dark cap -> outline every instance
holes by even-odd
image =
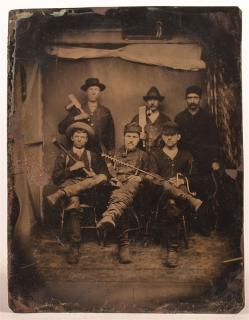
[[[88,78],[85,82],[80,88],[84,91],[86,91],[89,87],[94,86],[98,86],[102,92],[106,87],[106,86],[100,82],[98,78]]]
[[[176,123],[172,121],[168,121],[168,123],[167,121],[163,127],[162,134],[163,135],[173,135],[179,133],[179,128],[177,124],[178,123]]]
[[[124,134],[126,134],[128,132],[135,132],[139,134],[139,136],[142,131],[142,129],[138,123],[134,122],[131,123],[129,123],[125,125],[124,130]]]
[[[194,93],[201,97],[202,93],[202,89],[198,86],[197,86],[193,85],[195,86],[191,86],[186,89],[186,98],[188,94],[193,93]]]

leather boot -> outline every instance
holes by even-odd
[[[123,264],[128,264],[132,262],[131,258],[130,257],[129,242],[129,238],[128,231],[126,230],[122,232],[121,233],[119,239],[118,250],[119,248],[119,262]]]
[[[47,197],[48,203],[51,204],[49,205],[53,207],[57,205],[58,201],[66,195],[64,191],[59,189],[59,190],[52,194],[48,196]]]
[[[80,203],[80,198],[78,196],[74,196],[70,198],[70,202],[69,203],[65,208],[64,210],[66,211],[77,210],[79,209]]]
[[[109,231],[115,228],[115,226],[116,226],[114,221],[110,215],[107,215],[103,217],[97,224],[97,228],[102,231],[105,231],[103,230]]]
[[[178,257],[177,248],[173,247],[169,247],[171,248],[168,248],[166,262],[166,266],[170,268],[173,268],[177,267],[178,263]]]
[[[108,215],[106,215],[98,222],[96,228],[97,226],[98,237],[99,235],[99,240],[102,245],[105,245],[105,243],[109,233],[110,233],[115,229],[116,225],[112,218],[112,216]]]
[[[70,264],[77,264],[79,261],[79,247],[71,245],[70,246],[69,251],[67,255],[67,262]]]

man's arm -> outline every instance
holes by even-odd
[[[72,108],[66,117],[60,122],[58,126],[58,130],[60,134],[64,134],[66,130],[69,125],[76,121],[75,117],[78,115],[79,115],[79,111],[74,107],[72,107]]]
[[[69,178],[71,174],[70,169],[66,167],[66,156],[63,154],[59,154],[56,159],[55,162],[54,168],[52,174],[52,179],[54,184],[59,185],[64,182],[67,178]]]
[[[107,179],[110,179],[110,174],[107,167],[106,163],[102,157],[98,154],[94,153],[92,153],[93,163],[93,169],[96,174],[102,174],[106,175]]]
[[[222,149],[220,145],[219,140],[218,130],[216,126],[215,121],[212,115],[209,114],[208,125],[208,132],[209,146],[211,155],[211,159],[212,163],[216,161],[216,162],[220,162],[220,161],[222,157]]]

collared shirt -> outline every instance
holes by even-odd
[[[155,124],[155,122],[159,116],[159,111],[157,110],[154,112],[148,112],[147,110],[147,116],[153,125],[154,122]]]
[[[80,159],[85,149],[86,148],[78,148],[74,147],[73,146],[72,151],[75,155],[78,155],[76,156]]]
[[[162,141],[161,136],[164,125],[166,122],[171,121],[169,117],[163,113],[158,111],[158,115],[156,119],[155,120],[153,115],[152,118],[154,121],[153,123],[147,114],[146,123],[147,121],[145,128],[146,138],[145,142],[146,148],[145,146],[146,151],[151,151],[155,149],[159,149],[160,148],[162,143],[160,142]],[[136,115],[132,120],[132,122],[136,122],[139,123],[139,115]]]

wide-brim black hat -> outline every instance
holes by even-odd
[[[147,94],[148,95],[143,96],[143,99],[146,101],[150,99],[155,99],[161,101],[164,99],[164,96],[161,96],[158,89],[156,87],[152,86],[149,90]]]
[[[94,136],[95,133],[93,128],[86,123],[85,122],[81,122],[77,121],[68,126],[65,132],[66,136],[69,138],[71,138],[73,132],[77,131],[77,129],[79,130],[83,130],[87,132],[89,136],[90,137]]]
[[[105,90],[106,86],[104,84],[100,82],[98,78],[88,78],[85,82],[80,88],[82,89],[80,90],[86,91],[89,87],[93,86],[97,86],[99,87],[101,91]]]

